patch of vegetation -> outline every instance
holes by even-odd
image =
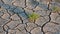
[[[56,0],[54,1],[60,3],[60,0]]]
[[[29,19],[30,22],[34,22],[38,17],[39,19],[39,15],[33,12],[33,13],[28,15]]]
[[[60,11],[60,8],[55,6],[52,8],[54,14],[55,13]]]

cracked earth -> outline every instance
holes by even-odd
[[[46,3],[47,1],[44,0],[0,0],[0,34],[60,34],[60,12],[57,13],[53,13],[51,9],[52,8],[52,6],[59,6],[60,7],[60,4],[59,3],[57,3],[54,1],[51,2],[51,6],[50,7],[48,7]],[[27,14],[30,14],[34,12],[37,13],[38,15],[41,15],[34,23],[29,22]],[[48,8],[50,8],[48,9]]]

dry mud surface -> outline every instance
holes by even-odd
[[[44,3],[44,0],[40,1],[41,0],[0,0],[0,34],[60,34],[60,11],[58,15],[58,13],[52,13],[52,10],[51,9],[48,10],[48,7],[45,1]],[[42,16],[38,18],[35,22],[36,23],[32,23],[28,21],[27,14],[30,14],[34,12],[37,13],[39,15],[40,15]],[[50,8],[53,8],[51,7],[53,6],[60,6],[60,4],[53,1],[52,0],[51,4]]]

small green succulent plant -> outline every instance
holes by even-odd
[[[52,8],[54,14],[55,13],[60,11],[60,8],[55,6]]]
[[[29,20],[30,22],[34,22],[38,17],[39,19],[39,15],[33,12],[33,13],[28,15]]]
[[[60,3],[60,0],[56,0],[54,1]]]

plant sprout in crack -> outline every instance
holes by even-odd
[[[55,6],[52,8],[52,12],[55,13],[59,13],[60,9],[60,8]]]
[[[29,21],[34,23],[37,18],[39,18],[39,15],[33,12],[33,13],[28,15],[28,17]]]
[[[56,0],[54,1],[60,3],[60,0]]]

